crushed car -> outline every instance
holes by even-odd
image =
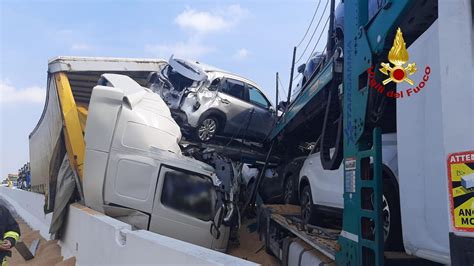
[[[235,74],[195,61],[176,59],[171,57],[167,64],[159,71],[151,73],[148,78],[149,88],[161,96],[170,109],[173,117],[178,123],[185,134],[199,141],[204,142],[214,139],[217,135],[240,139],[246,139],[260,142],[264,140],[270,132],[276,120],[276,111],[268,99],[255,82]]]

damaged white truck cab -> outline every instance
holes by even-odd
[[[179,59],[171,58],[166,66],[158,72],[151,74],[149,78],[150,88],[161,96],[170,108],[173,116],[179,124],[193,134],[195,138],[201,141],[210,141],[216,134],[261,141],[265,139],[271,130],[276,118],[275,109],[256,83],[235,74],[230,73],[202,63]]]
[[[223,203],[217,191],[220,183],[212,167],[201,162],[182,156],[178,143],[181,136],[180,129],[171,116],[168,108],[159,96],[143,87],[127,76],[111,74],[104,74],[92,92],[85,136],[86,150],[84,173],[84,195],[86,205],[112,216],[126,212],[133,213],[134,218],[126,218],[130,223],[138,228],[148,230],[203,246],[219,250],[225,250],[227,245],[228,229],[217,239],[210,234],[219,205]]]

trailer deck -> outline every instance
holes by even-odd
[[[197,148],[201,150],[211,150],[223,155],[224,155],[233,160],[237,160],[246,163],[254,164],[257,163],[263,164],[265,162],[268,151],[262,144],[258,143],[234,139],[227,138],[220,136],[216,136],[216,140],[212,140],[208,142],[200,142],[196,141],[191,138],[184,138],[180,141],[180,145],[183,147],[183,151],[186,152],[190,148]],[[268,159],[270,163],[274,163],[279,161],[279,158],[276,156],[272,156]]]
[[[316,256],[319,260],[332,263],[335,259],[335,255],[338,248],[337,240],[340,230],[309,225],[300,224],[300,207],[295,205],[263,205],[260,221],[265,220],[266,224],[265,228],[261,228],[260,233],[266,244],[267,250],[276,255],[280,260],[285,261],[288,256],[289,248],[282,243],[281,239],[294,239],[295,237],[301,240],[308,246],[310,250],[317,250]]]
[[[291,224],[288,219],[288,215],[284,215],[276,213],[274,213],[270,216],[272,220],[277,223],[281,226],[287,229],[291,232],[296,236],[314,248],[319,251],[332,260],[335,260],[335,255],[338,248],[337,240],[327,239],[313,232],[309,233],[308,231],[304,231],[303,228],[299,228],[297,224]],[[332,233],[339,233],[339,230],[331,229],[326,229]]]
[[[336,265],[336,252],[340,251],[340,246],[337,241],[341,232],[339,229],[306,225],[294,221],[299,219],[300,215],[300,207],[293,205],[262,205],[263,214],[261,216],[267,224],[260,232],[261,238],[267,247],[266,251],[275,255],[284,265],[292,260],[291,258],[301,256],[304,252],[311,251],[313,257],[327,265]],[[413,265],[417,266],[434,265],[439,265],[439,264],[410,255],[404,252],[390,251],[385,251],[383,254],[386,265]],[[295,253],[295,250],[290,250],[289,245],[284,242],[295,241],[304,248]]]

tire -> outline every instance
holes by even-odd
[[[322,223],[322,217],[318,217],[318,215],[315,207],[313,201],[310,187],[311,186],[307,185],[303,188],[300,199],[301,211],[301,217],[304,223],[306,224],[321,225]]]
[[[382,212],[384,224],[383,225],[385,245],[385,250],[390,251],[404,251],[402,234],[401,221],[399,198],[398,186],[390,179],[384,178],[383,190],[384,200],[383,198],[382,208],[383,208]]]
[[[196,129],[195,131],[195,135],[196,139],[202,142],[206,142],[209,141],[214,138],[217,133],[219,129],[219,123],[218,119],[212,116],[209,116],[201,121],[199,125]]]
[[[290,175],[286,177],[284,184],[283,199],[283,203],[286,204],[296,204],[298,203],[296,190],[295,187],[293,177],[294,176]]]

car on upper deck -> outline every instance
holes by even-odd
[[[149,88],[160,95],[170,108],[173,117],[184,130],[189,135],[202,142],[209,141],[218,135],[241,139],[247,139],[255,141],[263,141],[269,134],[276,120],[276,111],[268,99],[255,82],[235,74],[195,61],[176,59],[172,57],[167,64],[159,71],[152,73],[149,77]]]

